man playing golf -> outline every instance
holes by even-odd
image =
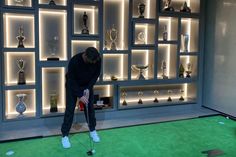
[[[97,49],[93,47],[90,47],[85,50],[85,52],[79,53],[73,57],[71,59],[68,66],[68,70],[66,76],[66,108],[64,116],[64,120],[61,128],[62,136],[62,144],[63,148],[70,148],[71,146],[70,142],[68,137],[70,129],[72,125],[77,99],[78,98],[83,104],[88,105],[88,113],[90,136],[94,142],[100,142],[100,139],[95,129],[96,123],[95,113],[93,105],[93,87],[97,80],[100,74],[101,68],[101,59]],[[85,106],[84,111],[87,120],[86,110]]]

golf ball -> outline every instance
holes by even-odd
[[[92,152],[94,155],[96,151],[95,150],[94,148],[92,151]]]
[[[14,154],[14,151],[11,150],[5,153],[7,154],[5,155],[10,156]]]

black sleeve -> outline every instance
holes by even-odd
[[[92,79],[90,80],[88,85],[87,88],[87,89],[91,89],[95,84],[100,74],[101,70],[101,60],[99,60],[96,67],[97,68]]]
[[[79,98],[83,96],[83,89],[80,88],[82,87],[80,87],[76,78],[76,74],[78,73],[78,65],[76,63],[77,59],[76,61],[76,57],[75,57],[71,59],[68,66],[68,70],[66,78],[67,80],[67,86],[68,84],[76,96],[80,97]]]

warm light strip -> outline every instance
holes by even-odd
[[[138,99],[125,99],[127,103],[139,102],[138,101]],[[155,99],[153,98],[141,98],[143,102],[144,101],[152,101]],[[168,96],[164,97],[158,97],[157,95],[157,99],[160,100],[167,100],[168,98]],[[181,98],[177,96],[173,97],[171,95],[171,99],[178,99]],[[120,100],[120,103],[124,102],[122,101],[124,100]]]
[[[168,48],[167,52],[168,50],[167,57],[167,67],[168,65],[167,70],[167,76],[170,76],[170,52],[171,54],[170,49],[170,45],[169,43],[167,48]]]
[[[64,109],[66,107],[64,106],[57,106],[58,109]],[[44,107],[43,110],[50,110],[50,107]]]
[[[123,51],[124,47],[124,19],[125,5],[125,0],[122,0],[122,4],[121,15],[121,48]]]
[[[149,50],[144,51],[146,52],[146,58],[145,56],[146,61],[145,59],[145,65],[148,65],[149,63]],[[149,72],[151,67],[148,67],[150,68],[145,71],[145,75],[146,75],[148,79],[149,75]]]
[[[171,24],[171,19],[169,17],[168,24],[168,40],[171,40],[171,32],[172,34],[171,29],[172,25]]]
[[[107,95],[109,98],[110,95],[111,85],[107,85]]]
[[[85,44],[90,44],[92,42],[93,43],[93,47],[97,48],[97,41],[84,40],[74,41],[76,40],[72,41],[72,44],[76,43],[80,44],[78,43]]]
[[[65,81],[65,76],[64,78],[65,74],[65,68],[61,68],[61,77],[60,75],[61,79],[61,106],[64,107],[65,107],[65,85],[64,87]]]
[[[46,69],[44,68],[42,68],[42,82],[43,80],[42,85],[42,89],[43,93],[42,94],[43,105],[43,109],[46,107],[44,107],[46,103],[45,102],[45,98],[46,100],[45,96],[46,90],[45,85],[46,87],[45,83],[46,85],[45,77]],[[43,84],[43,82],[44,82],[44,83]]]
[[[93,9],[92,16],[92,34],[95,34],[95,9]]]
[[[120,70],[121,78],[124,79],[124,54],[121,54],[121,70],[120,68],[121,72]]]
[[[150,18],[150,0],[147,0],[147,18]]]
[[[84,11],[88,12],[92,12],[96,9],[94,8],[90,8],[80,7],[78,8],[74,8],[75,11],[83,11],[84,13]]]

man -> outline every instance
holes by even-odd
[[[76,106],[77,98],[82,102],[88,106],[88,113],[90,136],[94,142],[100,142],[100,139],[95,129],[96,124],[95,113],[93,105],[93,87],[97,80],[100,74],[101,68],[101,59],[97,49],[93,47],[89,47],[82,53],[80,53],[71,58],[68,67],[68,71],[66,75],[66,109],[64,117],[64,121],[61,128],[62,136],[62,146],[65,148],[70,148],[71,146],[70,142],[68,137],[70,129],[72,125],[74,115],[74,111]],[[84,110],[85,116],[87,121],[86,108],[85,106]]]

